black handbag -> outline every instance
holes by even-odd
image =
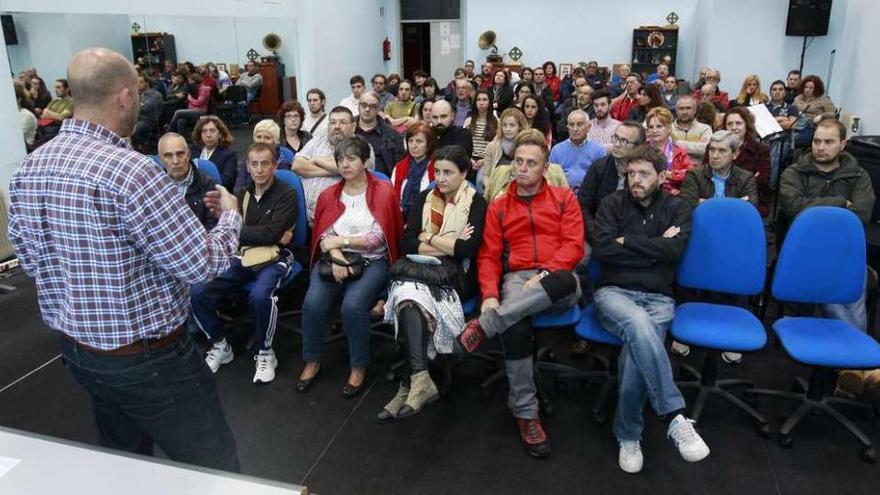
[[[350,275],[347,279],[354,280],[360,278],[364,270],[369,265],[370,260],[357,253],[349,253],[344,255],[342,260],[333,256],[328,252],[324,252],[319,260],[319,274],[322,278],[334,280],[332,264],[349,268]]]
[[[415,262],[403,256],[395,262],[390,271],[390,280],[395,281],[405,281],[421,283],[437,288],[452,289],[460,293],[464,285],[464,271],[458,262],[447,256],[439,257],[442,265],[428,265]]]

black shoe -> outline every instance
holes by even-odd
[[[341,394],[345,399],[351,399],[359,395],[364,386],[366,382],[366,377],[365,377],[360,386],[355,386],[349,383],[347,383],[342,387]]]
[[[303,394],[309,391],[315,381],[320,375],[321,369],[319,368],[317,372],[309,379],[300,379],[296,382],[295,387],[296,392]]]

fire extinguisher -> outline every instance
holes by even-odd
[[[391,60],[391,43],[388,37],[387,36],[383,42],[383,60],[387,61]]]

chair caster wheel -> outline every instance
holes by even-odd
[[[760,437],[765,438],[771,438],[771,426],[767,423],[762,423],[757,425],[757,433]]]
[[[793,441],[790,435],[788,435],[780,434],[779,438],[778,439],[778,443],[781,447],[785,448],[789,448],[793,445]]]
[[[877,459],[877,454],[875,449],[871,446],[863,447],[860,457],[864,462],[872,464],[876,463]]]

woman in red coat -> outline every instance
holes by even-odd
[[[551,61],[547,61],[542,66],[545,73],[545,84],[552,90],[553,100],[556,103],[560,102],[562,81],[557,74],[556,65]],[[554,109],[547,109],[552,113]]]
[[[647,137],[649,143],[664,154],[667,159],[667,168],[669,173],[663,186],[664,190],[674,195],[679,194],[681,185],[687,173],[693,166],[688,154],[685,149],[673,143],[671,139],[671,134],[673,119],[671,112],[666,107],[655,107],[649,111],[646,117]]]
[[[759,142],[755,126],[754,118],[746,107],[735,107],[729,109],[724,117],[722,127],[738,135],[742,141],[734,162],[735,165],[753,173],[758,189],[758,208],[762,216],[767,216],[772,204],[772,190],[770,184],[770,148],[768,144]]]
[[[390,182],[377,179],[367,172],[365,165],[370,155],[370,146],[364,138],[356,136],[342,140],[336,147],[334,156],[343,180],[320,194],[317,203],[311,248],[312,270],[302,309],[303,358],[306,363],[295,389],[302,394],[308,391],[320,369],[321,350],[325,334],[333,322],[331,316],[338,300],[342,298],[341,311],[344,329],[347,335],[350,359],[350,374],[341,394],[347,398],[355,397],[361,391],[370,354],[369,346],[370,310],[386,286],[390,265],[398,258],[403,222],[394,189]],[[322,257],[332,268],[332,274],[321,275]],[[358,259],[363,260],[362,266],[352,267],[344,265]]]

